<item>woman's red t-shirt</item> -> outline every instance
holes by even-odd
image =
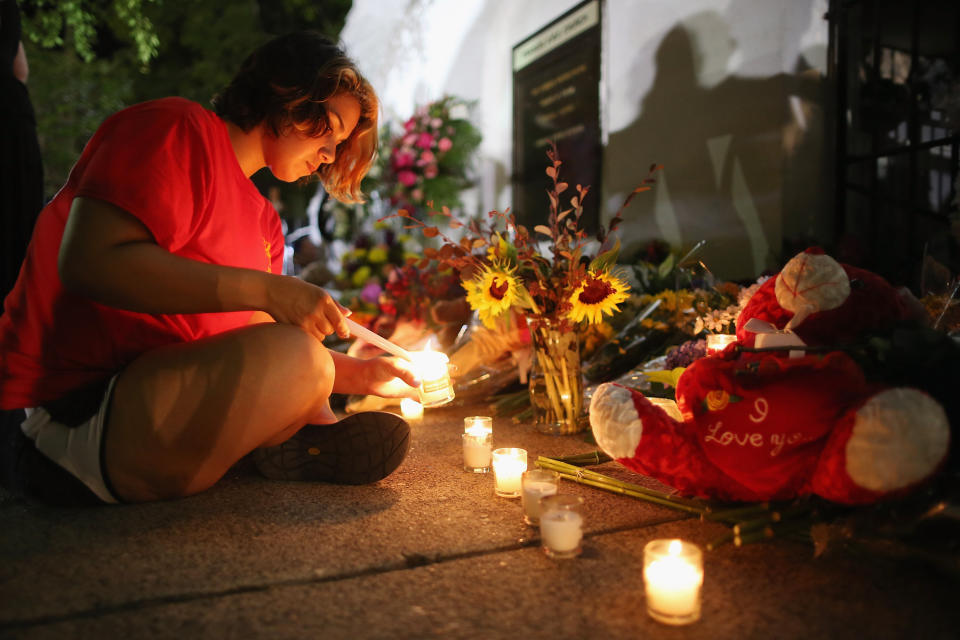
[[[101,305],[63,290],[56,263],[72,199],[78,195],[107,201],[134,215],[148,227],[158,244],[172,253],[203,262],[281,273],[284,243],[280,219],[274,209],[241,170],[222,119],[200,105],[181,98],[168,98],[130,106],[107,119],[89,141],[66,183],[39,216],[18,280],[5,302],[5,313],[0,318],[0,409],[40,406],[70,391],[114,375],[143,352],[165,345],[195,340],[247,324],[253,312],[238,312],[153,315],[126,311]]]

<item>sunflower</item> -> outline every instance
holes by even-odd
[[[485,266],[473,279],[464,281],[463,285],[467,293],[467,300],[471,307],[479,312],[480,319],[487,327],[493,327],[494,321],[513,306],[522,306],[528,295],[516,275],[515,268],[501,262],[496,262]]]
[[[568,315],[573,322],[579,322],[586,319],[591,323],[598,323],[602,321],[602,316],[605,312],[610,315],[619,310],[618,304],[627,300],[629,287],[625,281],[607,269],[588,272],[583,281],[575,290],[568,300],[573,305]]]

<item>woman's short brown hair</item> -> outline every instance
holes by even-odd
[[[276,137],[296,126],[313,135],[320,135],[327,127],[326,101],[334,95],[346,93],[355,97],[360,104],[361,114],[357,125],[349,137],[338,145],[335,162],[320,166],[317,172],[326,191],[337,200],[350,203],[364,201],[359,185],[373,162],[377,146],[379,101],[371,85],[358,71],[354,62],[332,41],[316,32],[301,31],[274,38],[249,55],[229,85],[212,100],[215,112],[248,132],[262,122]]]

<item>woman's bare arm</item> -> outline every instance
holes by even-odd
[[[268,313],[277,321],[300,326],[320,339],[336,331],[343,336],[349,335],[339,305],[322,289],[293,277],[274,275],[255,270],[209,264],[174,255],[157,245],[147,227],[133,215],[109,203],[96,199],[77,197],[73,202],[60,249],[58,267],[65,289],[105,305],[143,313],[187,313],[258,310]]]

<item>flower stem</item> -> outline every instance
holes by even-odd
[[[536,462],[538,467],[557,471],[561,476],[579,483],[588,485],[670,507],[679,510],[702,515],[707,507],[699,503],[667,494],[648,488],[614,479],[604,475],[553,459],[540,456]]]

